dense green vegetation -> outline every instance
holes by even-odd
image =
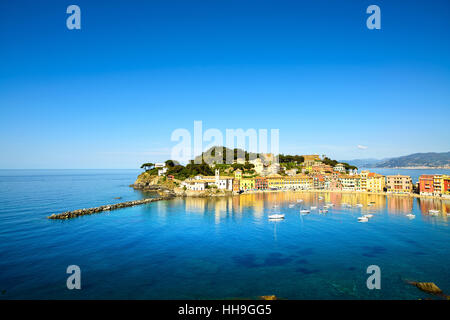
[[[335,160],[331,160],[330,158],[326,157],[325,156],[323,160],[322,158],[322,162],[327,165],[329,165],[333,167],[337,165],[339,162]],[[357,167],[352,165],[350,165],[347,163],[341,162],[344,166],[346,170],[352,169],[357,169]]]
[[[304,157],[302,156],[296,155],[294,156],[290,155],[286,155],[280,154],[279,157],[279,162],[284,164],[285,163],[294,163],[299,164],[304,162]]]
[[[190,163],[184,166],[173,160],[168,160],[165,162],[167,169],[166,175],[172,175],[177,179],[181,180],[198,175],[209,176],[214,175],[214,170],[219,169],[221,175],[232,175],[238,168],[242,171],[244,176],[256,176],[255,166],[247,161],[249,159],[260,155],[253,152],[252,154],[240,149],[229,149],[225,147],[219,147],[216,151],[216,147],[212,147],[201,155],[190,161]],[[301,170],[303,167],[304,157],[299,155],[289,155],[279,154],[279,161],[281,166],[286,168],[286,170],[297,169]],[[233,153],[235,161],[239,152],[244,155],[246,160],[245,163],[237,163],[229,164],[225,163],[226,157],[227,153]],[[154,163],[145,163],[140,167],[146,170],[151,175],[158,175],[158,169],[154,167]],[[208,159],[211,163],[216,154],[217,151],[222,158],[224,163],[220,164],[215,164],[213,168],[208,165],[207,162],[202,160]],[[322,163],[335,167],[339,162],[324,156]],[[346,170],[352,169],[356,169],[358,168],[347,163],[343,163]],[[202,161],[200,165],[193,162]],[[284,170],[282,169],[280,174],[284,174]]]
[[[154,164],[152,163],[146,163],[142,164],[140,168],[145,170],[146,171],[147,171],[153,168],[154,166]]]

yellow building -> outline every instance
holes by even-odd
[[[362,170],[360,174],[360,190],[363,191],[367,191],[367,179],[370,172],[367,170]]]
[[[370,172],[367,176],[367,191],[370,192],[380,192],[384,191],[385,185],[385,177],[382,175]]]
[[[255,178],[241,178],[240,181],[240,190],[250,190],[255,189]]]
[[[270,175],[266,177],[268,184],[268,188],[270,189],[275,188],[279,189],[283,188],[284,182],[283,177],[279,175]]]

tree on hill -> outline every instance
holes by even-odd
[[[170,168],[171,167],[173,167],[180,164],[176,161],[172,160],[168,160],[166,161],[165,162],[166,166]]]
[[[142,164],[140,168],[145,169],[143,170],[147,171],[153,168],[154,167],[154,163],[145,163],[143,164]]]

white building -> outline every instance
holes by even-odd
[[[194,191],[201,191],[205,190],[208,184],[206,181],[198,179],[188,179],[182,182],[182,186],[186,187],[186,189]]]
[[[232,191],[233,185],[233,178],[231,177],[220,177],[220,173],[219,169],[215,169],[215,176],[195,176],[194,181],[202,181],[206,183],[206,186],[215,186],[219,189],[225,190]]]
[[[162,176],[165,175],[165,174],[167,171],[168,170],[167,167],[164,167],[158,170],[158,176]]]

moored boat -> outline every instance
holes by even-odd
[[[285,215],[283,214],[271,214],[273,215],[269,215],[268,217],[270,220],[283,219],[284,219]]]

